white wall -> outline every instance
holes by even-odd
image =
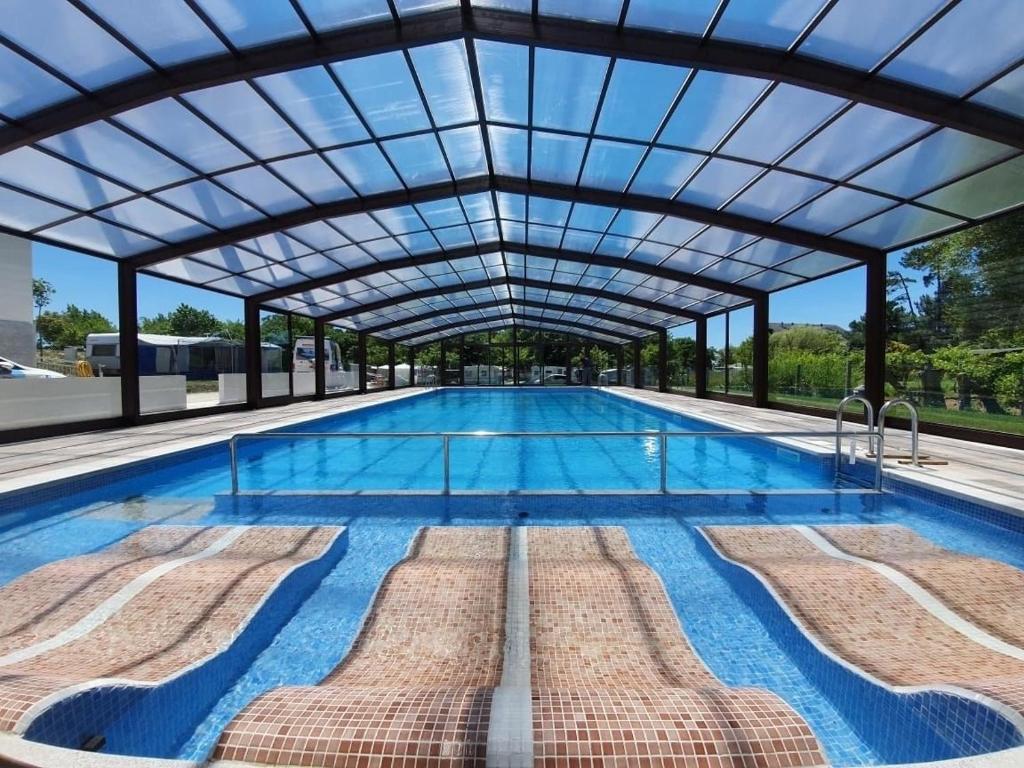
[[[0,235],[0,355],[30,366],[35,366],[35,331],[33,318],[32,273],[31,243],[26,240],[6,235]]]
[[[0,382],[0,429],[14,429],[32,426],[114,417],[121,415],[121,400],[120,379],[116,377],[92,378],[69,377],[61,379],[24,379]]]

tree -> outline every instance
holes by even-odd
[[[42,343],[50,347],[81,347],[85,345],[86,336],[91,333],[100,333],[116,331],[116,327],[108,319],[98,312],[91,310],[83,310],[74,305],[69,305],[64,312],[43,312],[37,320],[37,329]]]
[[[769,339],[769,350],[771,355],[783,351],[802,351],[822,355],[826,354],[845,353],[847,349],[847,343],[843,336],[837,332],[829,329],[815,326],[796,326],[771,333]]]
[[[51,303],[53,295],[56,293],[56,289],[49,281],[39,278],[34,278],[32,282],[33,303],[36,309],[36,314],[37,322],[42,313],[42,310]],[[40,350],[43,344],[42,337],[37,331],[37,343]]]
[[[166,315],[161,313],[153,317],[143,317],[139,324],[140,331],[147,333],[153,333],[170,335],[199,337],[217,335],[222,329],[223,323],[207,310],[194,307],[183,303],[170,313]]]

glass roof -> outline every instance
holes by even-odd
[[[533,23],[558,17],[582,40],[593,25],[620,25],[623,34],[666,29],[686,40],[778,51],[891,83],[892,104],[867,103],[852,90],[793,84],[774,71],[740,75],[721,63],[702,69],[657,62],[624,49],[603,55],[503,31],[535,11],[530,0],[474,0],[465,12],[455,0],[261,0],[174,0],[142,5],[124,0],[17,0],[0,25],[0,137],[0,196],[0,225],[5,231],[136,264],[148,272],[322,318],[370,307],[345,319],[349,328],[393,321],[408,295],[504,280],[506,293],[545,283],[586,302],[607,301],[586,288],[648,303],[625,311],[658,326],[686,321],[687,315],[659,315],[652,303],[699,315],[746,303],[754,292],[773,291],[856,266],[866,254],[897,249],[1024,205],[1024,161],[1019,140],[1000,142],[904,106],[899,87],[912,94],[1011,121],[1024,118],[1024,74],[1019,41],[1024,5],[996,0],[744,0],[677,2],[662,0],[540,0]],[[282,40],[295,49],[313,38],[349,41],[334,58],[273,64]],[[61,127],[66,104],[94,110],[98,90],[117,103],[117,86],[138,83],[131,101]],[[358,55],[362,31],[391,29],[399,22],[410,43],[382,53]],[[185,83],[138,98],[139,87],[174,73]],[[239,74],[203,80],[205,62],[235,62]],[[29,141],[17,141],[18,130],[51,125]]]

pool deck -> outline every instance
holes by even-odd
[[[0,494],[221,441],[238,432],[264,431],[422,393],[427,389],[414,388],[391,391],[386,390],[326,401],[312,401],[253,411],[244,411],[0,445]],[[922,434],[920,442],[921,454],[948,460],[949,464],[916,468],[886,461],[888,476],[1015,513],[1024,512],[1024,451]],[[819,431],[827,434],[819,438],[789,438],[782,441],[802,449],[830,455],[834,449],[834,423],[832,419],[636,389],[614,388],[608,390],[622,397],[637,400],[743,431]],[[907,432],[890,430],[887,452],[897,449],[904,453],[909,443]],[[864,455],[866,446],[861,442],[860,460],[874,462]],[[850,422],[847,427],[855,430],[860,426]]]

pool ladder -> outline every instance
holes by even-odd
[[[920,467],[919,456],[919,420],[917,408],[912,402],[904,398],[898,398],[885,402],[879,410],[876,427],[874,408],[868,399],[859,395],[851,395],[844,398],[838,405],[836,411],[835,446],[835,469],[837,478],[841,470],[843,459],[842,440],[844,413],[847,406],[852,403],[859,402],[864,406],[866,416],[868,451],[869,455],[873,453],[876,460],[875,485],[876,490],[881,490],[881,483],[884,461],[885,423],[887,414],[893,407],[904,406],[909,410],[911,425],[911,464],[916,467]]]

